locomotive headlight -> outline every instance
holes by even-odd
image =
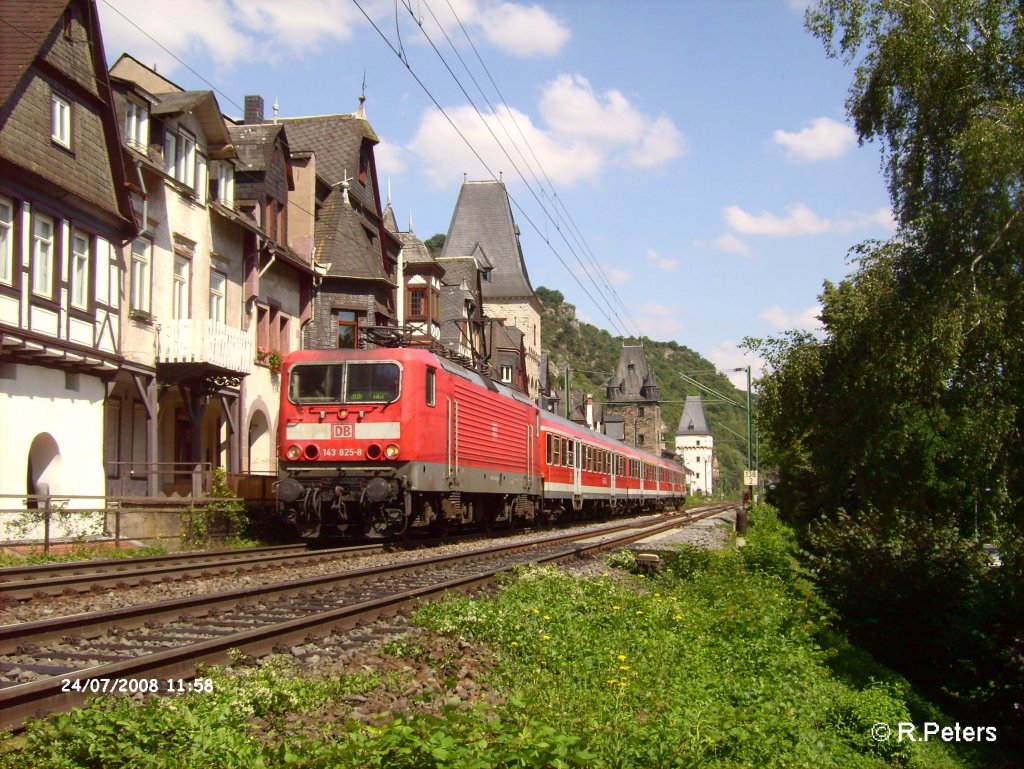
[[[344,409],[339,409],[338,414],[338,416],[337,414],[339,420],[343,420],[347,418],[348,414],[348,410],[343,408]]]
[[[301,455],[301,448],[297,444],[293,444],[288,447],[286,451],[286,455],[288,459],[294,461],[299,459]]]
[[[389,460],[393,460],[397,458],[399,454],[399,446],[396,444],[389,444],[385,449],[385,457]]]

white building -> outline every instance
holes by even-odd
[[[713,491],[714,459],[714,439],[709,429],[701,398],[697,396],[688,396],[684,408],[675,440],[675,449],[677,455],[688,470],[687,477],[689,485],[688,493],[692,495],[698,493],[708,497]]]

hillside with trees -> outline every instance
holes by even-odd
[[[553,385],[560,390],[565,390],[565,374],[568,367],[571,389],[592,395],[599,403],[605,400],[607,382],[616,369],[622,346],[642,344],[650,367],[654,372],[662,394],[662,409],[666,446],[673,445],[686,395],[699,395],[703,397],[710,428],[714,436],[721,472],[719,489],[727,493],[739,491],[746,460],[747,423],[745,410],[702,392],[695,386],[687,384],[679,374],[685,374],[739,404],[746,404],[746,392],[738,390],[724,375],[715,373],[715,365],[691,349],[675,342],[658,342],[645,337],[622,338],[577,319],[574,305],[566,303],[561,292],[540,286],[536,292],[544,307],[542,318],[542,346],[548,351],[561,379]]]

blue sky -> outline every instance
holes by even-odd
[[[260,94],[285,117],[355,111],[365,75],[368,117],[382,141],[376,152],[382,187],[389,183],[398,221],[424,238],[447,230],[464,173],[472,180],[500,175],[509,188],[532,283],[560,290],[581,318],[617,334],[630,332],[691,347],[723,368],[755,364],[736,348],[742,337],[775,334],[786,328],[814,328],[821,283],[847,275],[849,247],[866,239],[890,237],[892,222],[876,145],[858,146],[843,109],[852,73],[804,30],[801,0],[295,0],[176,0],[171,3],[98,0],[108,59],[127,51],[188,89],[215,88],[224,113],[240,117],[245,94]]]

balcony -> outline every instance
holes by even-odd
[[[214,320],[184,319],[164,322],[159,330],[157,364],[181,369],[181,373],[188,376],[221,374],[239,376],[247,375],[252,372],[254,356],[254,343],[247,333]]]

